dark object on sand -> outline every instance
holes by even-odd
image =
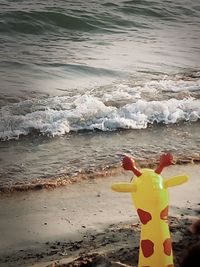
[[[198,220],[192,224],[189,228],[189,230],[192,234],[199,235],[200,235],[200,219]]]
[[[199,267],[200,265],[200,241],[190,247],[187,252],[180,266],[181,267]],[[200,235],[200,220],[197,220],[196,222],[192,224],[189,228],[189,230],[192,234],[199,235]]]
[[[194,245],[190,247],[183,260],[180,266],[181,267],[199,267],[200,265],[200,242],[199,242]]]

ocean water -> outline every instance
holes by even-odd
[[[198,0],[190,1],[186,0],[180,1],[119,0],[59,1],[2,0],[0,6],[0,188],[11,188],[17,184],[24,186],[30,183],[44,182],[57,177],[96,170],[118,165],[123,155],[128,153],[139,159],[151,159],[157,157],[164,151],[170,151],[174,154],[184,157],[199,155],[200,141],[199,133],[200,99],[200,4]]]

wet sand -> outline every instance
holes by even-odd
[[[56,186],[61,183],[66,183],[75,175],[88,175],[89,172],[94,176],[98,172],[103,172],[108,168],[115,168],[119,166],[124,155],[133,155],[137,163],[143,161],[145,163],[159,160],[160,154],[164,151],[170,151],[176,160],[187,161],[200,161],[199,146],[200,138],[199,140],[200,124],[198,120],[196,123],[183,123],[164,125],[153,125],[145,129],[137,130],[122,130],[114,132],[90,132],[74,133],[66,135],[61,138],[47,138],[46,136],[34,135],[26,136],[15,141],[1,142],[0,149],[0,193],[11,190],[27,190],[37,187],[43,187]]]
[[[110,188],[112,183],[118,181],[129,181],[131,177],[131,173],[122,171],[119,175],[99,178],[95,178],[52,190],[45,190],[26,192],[19,192],[8,195],[1,195],[0,216],[0,266],[5,267],[18,266],[22,267],[29,266],[41,267],[48,266],[120,266],[124,265],[137,266],[140,226],[136,212],[132,205],[130,195],[120,193],[112,192]],[[188,164],[186,165],[177,165],[169,167],[163,172],[163,176],[167,178],[174,175],[183,174],[188,174],[190,177],[189,183],[176,187],[170,189],[170,218],[169,222],[172,235],[176,267],[178,267],[183,254],[190,244],[196,242],[198,238],[189,233],[188,228],[192,222],[199,218],[200,202],[199,192],[200,188],[200,165],[196,164]]]

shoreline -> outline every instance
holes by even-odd
[[[91,180],[83,180],[79,183],[75,183],[70,186],[56,188],[53,190],[47,190],[22,192],[19,194],[12,194],[12,197],[5,195],[1,195],[0,218],[0,233],[1,237],[4,242],[0,243],[0,267],[7,267],[18,266],[22,267],[33,266],[37,267],[58,266],[64,262],[71,262],[72,266],[79,266],[74,263],[83,255],[90,261],[115,258],[116,254],[120,253],[120,249],[125,250],[123,258],[129,257],[130,259],[137,254],[131,245],[134,242],[137,252],[138,242],[138,234],[134,236],[132,226],[135,231],[139,228],[139,221],[135,210],[131,202],[130,195],[112,192],[110,188],[113,182],[122,181],[129,181],[132,176],[131,172],[126,172],[113,176],[108,176],[103,179],[95,178]],[[200,203],[199,194],[200,185],[199,176],[199,164],[187,164],[183,165],[174,165],[167,168],[163,172],[163,177],[168,177],[185,173],[190,176],[189,182],[183,185],[170,189],[170,210],[169,212],[171,227],[175,227],[174,233],[177,240],[182,240],[184,236],[188,238],[188,242],[194,239],[193,237],[185,236],[184,232],[192,221],[199,218]],[[126,237],[130,238],[130,247],[127,248]],[[179,250],[184,251],[184,242]]]
[[[131,130],[111,132],[98,132],[70,135],[66,135],[61,138],[42,139],[34,137],[26,138],[26,140],[8,144],[6,145],[1,143],[0,180],[0,194],[4,192],[18,191],[37,190],[45,188],[52,188],[64,185],[85,179],[91,179],[96,176],[103,176],[113,172],[115,173],[121,170],[121,160],[124,155],[132,155],[138,165],[141,161],[142,166],[150,166],[157,162],[160,155],[164,152],[171,152],[175,158],[180,158],[180,162],[187,163],[194,161],[200,162],[199,145],[199,132],[200,126],[199,121],[194,123],[181,123],[170,125],[160,125],[149,127],[143,130]]]
[[[73,175],[60,175],[56,177],[44,179],[38,179],[31,181],[33,182],[23,184],[19,183],[9,186],[11,187],[5,186],[6,187],[0,186],[0,196],[6,194],[8,195],[13,193],[20,192],[33,191],[37,191],[45,189],[53,189],[59,187],[67,186],[76,183],[78,183],[84,180],[88,180],[93,179],[106,177],[123,174],[124,171],[122,170],[121,163],[115,165],[107,166],[100,168],[96,171],[79,171]],[[174,157],[174,165],[196,164],[200,164],[200,155],[192,156],[178,156]],[[155,158],[150,159],[136,159],[137,165],[141,168],[154,168],[159,163],[159,159]]]

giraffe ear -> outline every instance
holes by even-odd
[[[179,176],[175,176],[165,181],[164,182],[164,187],[166,188],[176,186],[184,183],[188,181],[189,177],[186,175],[181,175]]]
[[[113,190],[119,192],[131,192],[129,193],[136,192],[137,190],[137,185],[132,183],[114,183],[114,185],[113,183],[111,187],[112,189]]]

